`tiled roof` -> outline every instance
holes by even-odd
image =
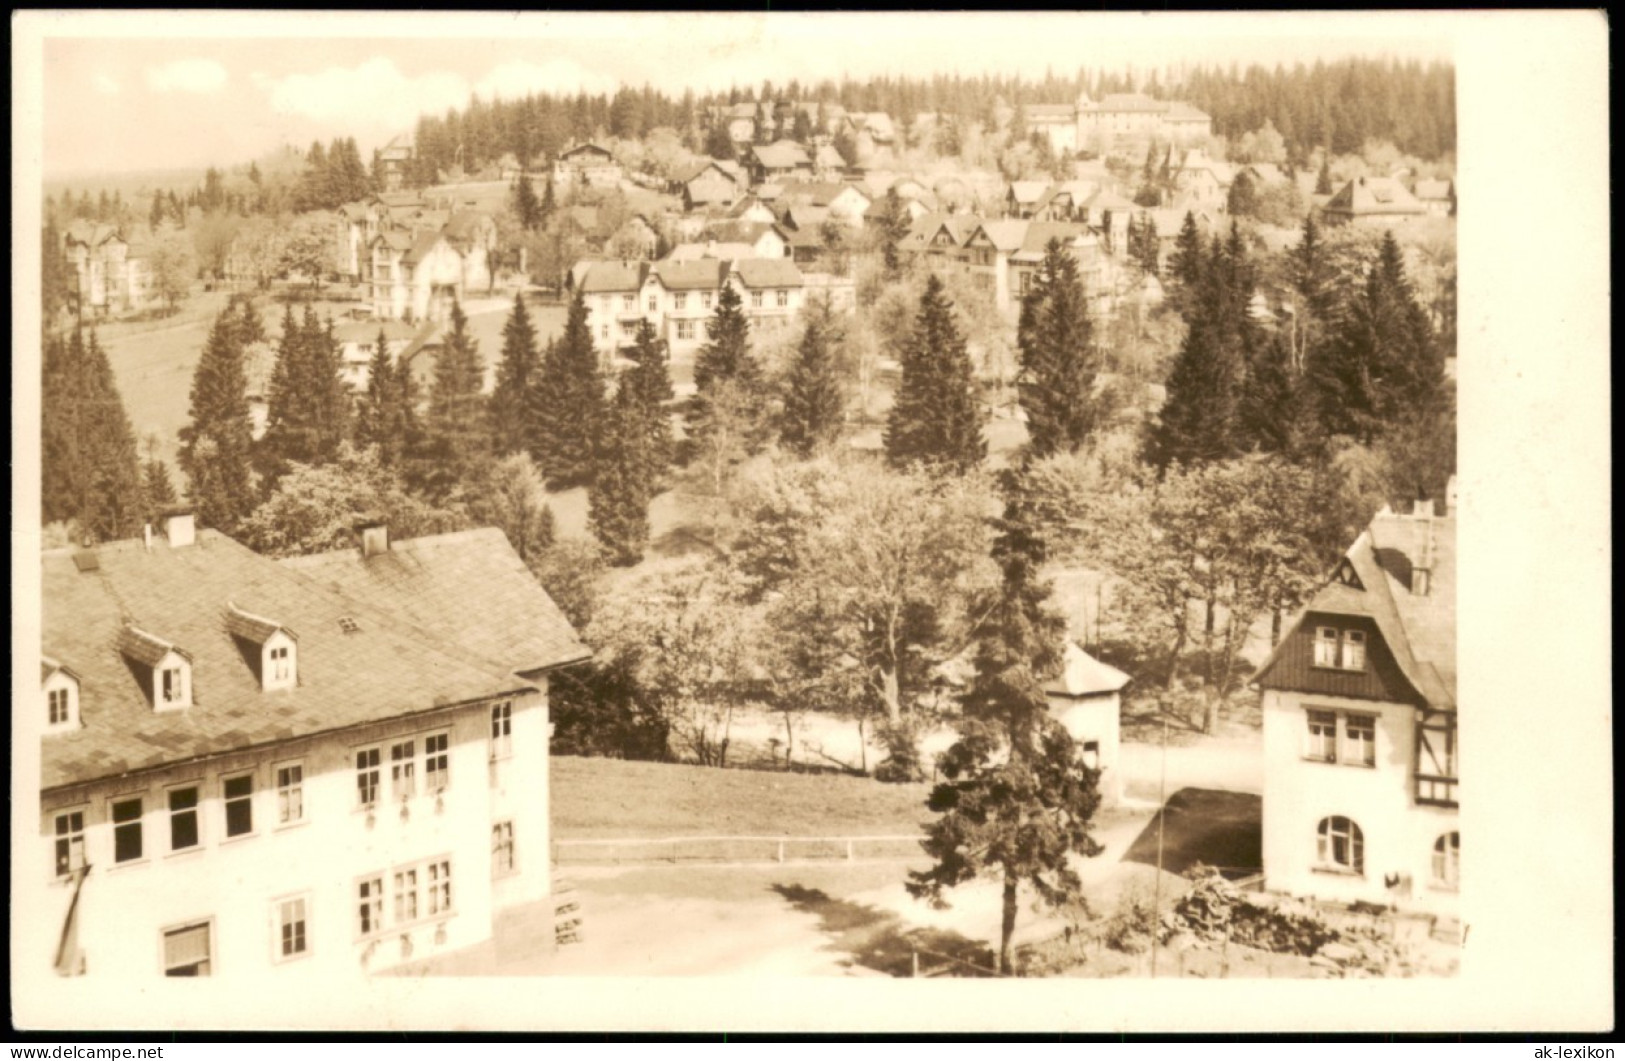
[[[560,610],[517,555],[500,529],[487,528],[392,542],[387,552],[363,559],[357,549],[286,559],[280,564],[339,594],[372,602],[404,618],[439,642],[458,645],[485,659],[502,661],[510,671],[528,673],[585,659],[591,654]]]
[[[701,290],[719,290],[728,268],[727,262],[712,258],[678,261],[666,260],[655,264],[653,268],[662,285],[672,291]]]
[[[1025,243],[1029,230],[1033,223],[1025,220],[1008,219],[984,222],[980,226],[980,231],[987,236],[989,240],[997,250],[1008,252],[1020,249]]]
[[[1352,215],[1414,214],[1425,212],[1426,207],[1396,179],[1380,177],[1362,177],[1349,181],[1331,197],[1323,209],[1328,212]]]
[[[613,156],[609,150],[595,143],[590,142],[577,145],[562,152],[559,156],[561,160],[570,160],[579,155],[591,155],[600,156],[612,160]]]
[[[847,160],[830,144],[819,144],[815,151],[813,161],[815,167],[821,169],[835,169],[844,168],[847,164]]]
[[[109,543],[96,548],[99,570],[81,573],[65,550],[42,556],[43,650],[80,674],[82,730],[53,736],[42,744],[42,785],[49,789],[513,692],[525,686],[511,675],[514,660],[485,658],[442,629],[432,637],[391,607],[324,587],[294,569],[259,555],[216,531],[204,529],[191,546],[172,548],[159,542],[149,552],[140,540]],[[246,662],[224,620],[224,610],[233,598],[250,601],[256,613],[273,615],[302,633],[298,688],[267,694]],[[171,644],[192,659],[193,705],[181,711],[156,713],[124,658],[127,651],[156,663],[158,647]],[[487,605],[472,588],[439,604],[445,615],[475,621]],[[358,632],[342,633],[339,618],[354,618]]]
[[[274,634],[280,631],[285,633],[294,640],[298,640],[295,634],[276,621],[244,610],[232,602],[228,602],[225,614],[226,627],[233,635],[261,645]]]
[[[126,657],[149,668],[154,667],[171,653],[177,651],[175,645],[127,623],[120,631],[116,642],[119,652]]]
[[[1116,213],[1136,210],[1136,205],[1130,200],[1110,190],[1103,189],[1096,192],[1086,200],[1086,205],[1092,210],[1108,210]]]
[[[1074,642],[1068,641],[1064,653],[1061,673],[1045,685],[1046,692],[1071,697],[1079,697],[1117,692],[1132,680],[1129,675],[1093,657]]]
[[[439,231],[428,231],[417,236],[411,247],[403,256],[403,263],[409,265],[416,264],[432,252],[434,248],[444,238]]]
[[[1047,182],[1039,181],[1014,181],[1009,184],[1009,194],[1017,203],[1030,204],[1036,203],[1046,194],[1050,187]]]
[[[1085,224],[1077,223],[1055,222],[1035,222],[1014,222],[1026,226],[1020,240],[1019,251],[1021,255],[1041,258],[1052,239],[1058,239],[1068,245],[1081,238],[1094,242],[1094,236]],[[1007,226],[1012,222],[999,222]],[[1005,247],[996,243],[1001,249]]]
[[[84,244],[93,249],[109,241],[122,238],[118,228],[112,225],[82,220],[76,220],[68,225],[64,234],[65,240]]]
[[[791,260],[782,258],[776,259],[751,258],[734,262],[734,271],[746,287],[753,289],[799,287],[803,284],[801,273]]]
[[[476,210],[461,210],[451,215],[441,231],[451,240],[469,240],[485,230],[490,223],[488,215]]]
[[[578,289],[585,294],[631,292],[639,290],[642,286],[648,267],[647,263],[612,260],[592,262],[578,282]]]
[[[695,242],[678,244],[662,262],[667,263],[695,262],[706,259],[729,260],[756,257],[756,251],[753,243],[745,242],[719,242],[713,241],[706,243]],[[764,229],[769,226],[761,225]]]
[[[1307,613],[1365,616],[1373,620],[1407,681],[1432,708],[1454,710],[1456,706],[1456,602],[1455,519],[1452,511],[1435,518],[1395,515],[1386,508],[1357,539],[1345,555],[1363,588],[1352,587],[1332,578],[1313,596],[1288,633],[1256,672],[1261,679],[1272,667]],[[1431,563],[1430,585],[1426,595],[1411,593],[1410,574],[1415,568]]]
[[[788,205],[782,212],[781,218],[789,227],[808,230],[813,230],[831,218],[830,207],[801,202]]]
[[[811,160],[802,146],[792,141],[781,140],[772,144],[752,148],[754,156],[760,165],[769,169],[790,169],[810,165]]]

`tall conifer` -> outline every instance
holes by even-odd
[[[1094,387],[1099,367],[1086,300],[1076,261],[1057,238],[1050,240],[1029,294],[1023,299],[1018,335],[1021,374],[1017,382],[1020,400],[1027,419],[1030,454],[1040,459],[1058,452],[1077,450],[1094,430],[1098,416]]]
[[[536,332],[522,294],[517,295],[503,332],[503,345],[490,404],[493,448],[497,457],[519,452],[532,453],[536,448],[537,425],[534,416],[534,393],[541,370],[541,356],[538,349]]]
[[[178,461],[188,480],[188,491],[198,523],[231,535],[255,507],[252,461],[253,450],[251,421],[246,393],[246,378],[239,323],[224,313],[217,317],[193,377],[190,398],[190,422],[181,429]]]
[[[844,409],[844,401],[827,330],[828,323],[820,313],[809,313],[804,333],[788,378],[783,405],[781,440],[786,447],[803,458],[809,457],[835,440],[839,435]]]
[[[533,455],[552,486],[578,486],[592,481],[598,432],[605,415],[604,383],[588,322],[584,296],[578,291],[568,310],[564,333],[549,345],[535,389],[536,413],[536,448]]]
[[[969,471],[985,458],[986,447],[972,369],[966,344],[953,321],[953,308],[938,276],[928,278],[914,330],[900,350],[901,380],[885,431],[885,449],[889,462],[902,468],[915,463],[961,472]]]

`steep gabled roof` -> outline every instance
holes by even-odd
[[[734,272],[745,286],[752,289],[800,287],[804,284],[800,271],[791,260],[784,258],[772,259],[751,258],[733,262]]]
[[[233,635],[261,645],[274,634],[280,632],[297,641],[297,635],[276,621],[241,608],[233,602],[228,601],[225,612],[226,627]]]
[[[512,672],[529,673],[582,660],[591,654],[565,617],[497,528],[486,528],[392,542],[387,552],[363,559],[358,550],[345,550],[283,560],[282,565],[335,592],[373,602],[395,612],[437,640],[464,647],[483,658],[503,662]]]
[[[1132,680],[1129,675],[1089,654],[1074,642],[1068,641],[1064,650],[1061,672],[1044,686],[1048,694],[1074,698],[1094,696],[1118,692]]]
[[[1022,204],[1035,204],[1045,197],[1050,186],[1047,182],[1039,181],[1014,181],[1009,184],[1008,195],[1016,202]]]
[[[528,687],[512,675],[513,660],[487,658],[455,637],[429,634],[394,607],[319,585],[299,572],[256,553],[213,530],[204,529],[189,547],[145,546],[138,539],[97,546],[98,571],[81,573],[67,550],[42,555],[43,649],[51,658],[66,661],[81,675],[81,730],[54,737],[42,750],[42,786],[49,789],[510,693]],[[223,611],[232,597],[251,592],[255,608],[302,632],[299,687],[276,694],[274,710],[228,627]],[[152,667],[173,647],[192,661],[193,705],[184,713],[155,712],[127,659]],[[443,606],[448,617],[474,616],[481,609],[467,603],[481,593],[472,586]],[[339,619],[353,618],[357,632],[344,633]]]
[[[1261,682],[1273,667],[1308,614],[1366,617],[1373,621],[1404,677],[1419,697],[1436,710],[1456,709],[1455,521],[1453,512],[1431,519],[1395,515],[1385,508],[1351,546],[1338,568],[1347,563],[1355,577],[1348,583],[1333,577],[1314,595],[1253,678]],[[1413,593],[1409,575],[1416,566],[1430,565],[1430,585],[1425,595]]]
[[[728,271],[728,261],[713,258],[684,260],[665,260],[654,264],[653,270],[663,286],[672,291],[705,290],[718,291]]]
[[[591,262],[584,274],[577,282],[578,290],[586,294],[635,292],[641,288],[647,274],[648,264],[644,262],[630,262],[617,260]]]
[[[805,203],[818,207],[827,207],[843,193],[849,190],[860,196],[867,202],[872,201],[868,193],[854,184],[831,181],[814,181],[786,184],[780,198],[781,202],[798,203]]]
[[[1090,243],[1096,242],[1094,235],[1086,225],[1079,223],[1057,222],[1018,222],[1026,226],[1018,250],[1021,257],[1041,259],[1050,241],[1057,238],[1070,248],[1075,241],[1083,239]]]
[[[978,227],[978,231],[986,236],[996,250],[1008,253],[1021,249],[1027,238],[1028,232],[1033,223],[1026,220],[1006,219],[982,222]],[[964,242],[974,238],[974,231]]]

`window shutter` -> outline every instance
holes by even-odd
[[[210,944],[208,924],[203,924],[167,933],[165,937],[165,961],[167,969],[208,962]]]

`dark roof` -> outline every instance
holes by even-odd
[[[612,153],[607,149],[595,143],[582,143],[566,150],[559,156],[561,160],[568,160],[578,155],[587,154],[601,155],[606,158],[613,159]]]
[[[585,294],[633,292],[641,289],[649,267],[648,263],[613,260],[593,262],[589,265],[577,288]]]
[[[216,531],[204,529],[191,547],[145,546],[137,539],[98,546],[99,572],[82,575],[64,550],[42,555],[43,652],[73,666],[81,678],[82,730],[55,736],[43,744],[42,785],[49,789],[510,693],[527,687],[511,675],[516,660],[483,656],[484,644],[465,641],[440,625],[431,634],[387,597],[340,592],[248,549]],[[230,600],[247,596],[258,611],[302,631],[298,688],[267,693],[245,659],[223,616]],[[155,713],[125,654],[150,667],[172,646],[192,659],[194,703],[184,711]],[[490,596],[514,592],[504,585],[474,586],[472,577],[459,593],[434,604],[458,622],[478,622]],[[340,617],[354,618],[359,631],[341,634]]]
[[[1287,633],[1258,670],[1255,680],[1265,679],[1307,614],[1361,616],[1373,620],[1399,668],[1416,693],[1434,709],[1456,709],[1455,522],[1453,511],[1435,519],[1396,515],[1385,508],[1349,549],[1345,557],[1359,583],[1356,587],[1331,578],[1310,600]],[[1430,585],[1426,595],[1412,593],[1410,575],[1416,567],[1431,565]]]
[[[242,609],[229,601],[224,615],[227,628],[233,635],[261,645],[274,634],[281,632],[297,642],[297,636],[278,622]]]
[[[803,283],[801,273],[791,260],[784,258],[771,259],[754,258],[734,262],[732,268],[746,287],[754,289],[769,288],[800,287]]]
[[[667,289],[675,291],[690,290],[718,290],[727,272],[727,262],[715,259],[708,258],[682,261],[665,260],[657,263],[653,268],[660,281]]]
[[[286,559],[280,563],[337,592],[378,603],[438,639],[462,646],[487,659],[503,661],[513,672],[529,673],[582,660],[591,654],[565,617],[497,528],[487,528],[392,542],[387,552],[363,560],[357,549]]]

